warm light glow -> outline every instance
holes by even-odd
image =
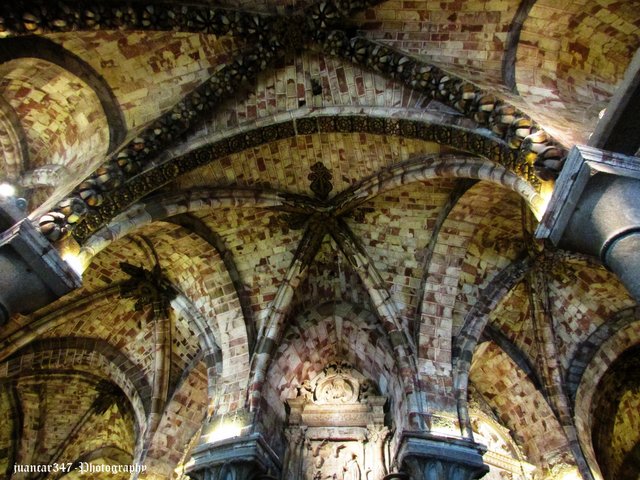
[[[69,237],[59,242],[56,246],[62,258],[77,275],[81,277],[89,262],[86,255],[82,255],[80,247],[72,237]]]
[[[15,195],[16,191],[15,187],[9,183],[3,182],[4,183],[0,183],[0,196],[7,197],[11,197]]]
[[[219,424],[212,432],[207,435],[207,441],[210,443],[214,443],[223,440],[235,437],[240,436],[242,432],[242,427],[238,421],[232,420],[228,420],[230,421],[225,421]]]
[[[540,196],[542,200],[539,204],[534,206],[534,213],[537,219],[537,220],[541,220],[548,207],[553,193],[553,189],[554,185],[552,182],[543,182],[541,186],[540,192]]]
[[[558,480],[581,480],[582,478],[577,468],[571,468],[560,473]]]
[[[535,466],[525,461],[518,453],[518,449],[511,438],[507,429],[487,417],[483,413],[475,412],[471,412],[472,424],[475,442],[486,445],[487,451],[483,457],[486,464],[490,466],[492,470],[503,470],[511,473],[513,477],[523,480],[531,480],[536,470]]]
[[[76,274],[81,277],[83,273],[91,262],[91,258],[86,251],[82,250],[77,242],[73,238],[72,236],[69,236],[56,243],[56,247],[61,257]]]
[[[72,252],[66,252],[62,254],[62,258],[71,268],[79,276],[81,276],[85,269],[84,263],[79,256]]]
[[[445,416],[438,416],[434,415],[432,418],[431,432],[437,434],[449,437],[460,437],[461,433],[456,420]]]

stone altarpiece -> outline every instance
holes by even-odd
[[[305,381],[298,389],[297,396],[287,401],[290,411],[286,433],[288,444],[284,465],[283,478],[307,480],[381,480],[386,474],[389,463],[388,442],[389,429],[384,423],[384,406],[387,398],[379,395],[376,385],[345,362],[332,362],[326,366],[322,372],[311,380]]]

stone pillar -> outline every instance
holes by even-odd
[[[285,431],[285,436],[288,442],[287,449],[283,463],[283,478],[302,478],[302,473],[303,453],[305,442],[305,438],[306,426],[297,426],[288,427]]]
[[[545,214],[536,232],[536,237],[549,239],[560,248],[599,257],[605,266],[615,273],[633,297],[640,302],[640,159],[598,150],[590,147],[578,146],[572,149],[564,166]]]
[[[402,472],[408,474],[408,478],[412,480],[473,480],[481,478],[489,471],[489,467],[483,463],[482,455],[486,451],[485,447],[468,440],[438,437],[427,433],[419,433],[404,433],[401,438],[400,445],[396,458]]]
[[[191,460],[185,471],[188,476],[195,480],[262,480],[278,478],[280,469],[280,463],[276,455],[266,443],[260,434],[255,433],[250,435],[222,440],[212,444],[203,444],[195,448]]]
[[[385,442],[390,431],[389,428],[383,425],[369,425],[367,428],[367,434],[368,440],[367,444],[368,450],[367,454],[368,462],[371,466],[372,470],[371,478],[375,480],[383,479],[387,473],[386,457],[385,452]]]
[[[0,274],[0,325],[5,324],[14,313],[31,313],[81,286],[81,279],[60,256],[50,243],[31,223],[29,219],[20,219],[18,209],[7,200],[1,200],[0,205]]]

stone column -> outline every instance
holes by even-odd
[[[283,478],[302,478],[302,472],[303,452],[305,441],[305,437],[306,427],[302,426],[294,426],[292,427],[288,427],[285,431],[285,436],[288,441],[288,445],[283,464]]]
[[[546,212],[536,232],[536,237],[549,239],[555,244],[564,249],[599,257],[605,266],[615,273],[633,297],[640,302],[640,159],[598,150],[590,147],[578,146],[572,149],[563,168]]]
[[[0,325],[5,324],[14,313],[31,313],[81,286],[81,279],[60,256],[50,243],[31,223],[29,219],[20,219],[20,212],[10,199],[0,199],[0,250]]]
[[[473,480],[481,478],[489,471],[489,467],[483,463],[482,455],[486,451],[485,447],[468,440],[438,437],[427,433],[403,433],[396,458],[401,471],[407,474],[410,480]]]
[[[230,438],[211,444],[202,444],[194,450],[189,466],[185,469],[186,475],[195,480],[262,480],[278,478],[280,469],[280,463],[276,455],[266,443],[260,434],[255,433],[247,436]]]
[[[383,425],[368,425],[367,430],[368,444],[367,442],[368,452],[367,456],[368,460],[368,464],[372,466],[372,480],[382,480],[387,473],[385,450],[385,442],[389,432],[389,428]]]

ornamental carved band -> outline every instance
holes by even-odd
[[[134,202],[183,174],[227,156],[270,142],[291,138],[295,136],[319,133],[364,133],[407,137],[450,146],[490,160],[512,171],[535,186],[540,184],[532,163],[526,157],[510,148],[506,143],[481,133],[448,125],[434,124],[419,120],[371,117],[356,115],[309,117],[272,124],[226,138],[190,152],[165,164],[158,165],[126,182],[122,182],[111,192],[105,192],[102,204],[89,208],[87,215],[73,226],[73,235],[81,243],[94,232],[109,222],[115,214]],[[60,222],[60,228],[64,228],[64,215],[52,219],[50,214],[41,218],[40,225],[42,229],[50,229],[47,223]]]

